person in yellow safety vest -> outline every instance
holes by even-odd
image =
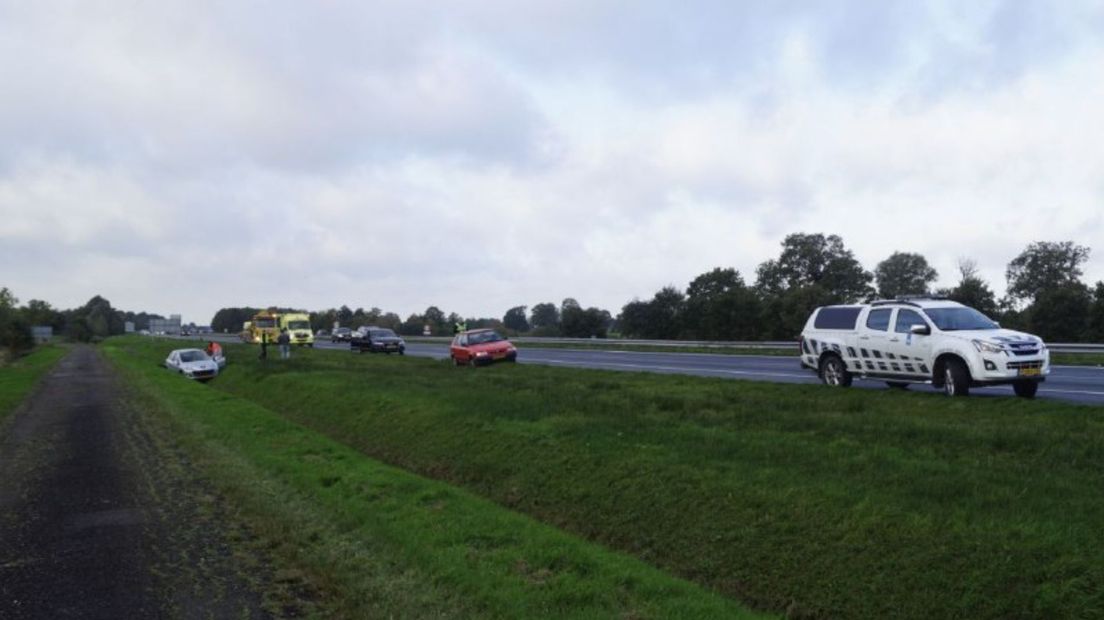
[[[454,325],[454,334],[458,334],[462,332],[467,330],[466,323],[465,321],[457,321]]]

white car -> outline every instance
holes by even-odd
[[[217,376],[219,371],[219,364],[209,356],[201,349],[190,348],[173,350],[166,359],[164,363],[167,368],[178,372],[191,379],[202,381],[207,381]]]
[[[876,301],[865,305],[829,306],[816,309],[810,317],[801,336],[801,365],[817,372],[824,384],[848,387],[854,378],[881,380],[893,387],[904,387],[911,383],[926,383],[943,389],[950,396],[965,396],[971,387],[1011,384],[1017,396],[1031,398],[1050,372],[1049,350],[1039,337],[1003,328],[974,309],[943,298],[927,297]]]

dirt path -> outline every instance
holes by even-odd
[[[126,396],[108,366],[91,347],[77,347],[57,365],[23,406],[0,429],[0,618],[266,618],[255,570],[225,542],[239,535],[221,520],[217,503],[195,478],[184,456],[126,401]]]

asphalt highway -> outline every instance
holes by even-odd
[[[815,384],[819,382],[814,373],[800,368],[797,357],[723,355],[715,354],[678,353],[519,347],[518,362],[568,367],[690,375],[778,382]],[[1087,404],[1104,405],[1104,367],[1055,366],[1047,380],[1039,389],[1038,397],[1064,400]],[[448,357],[447,344],[409,342],[407,346],[407,355],[444,359]],[[1014,397],[1010,386],[972,388],[971,395]],[[888,389],[883,381],[857,381],[854,386],[877,389]],[[915,384],[908,389],[923,392],[936,392],[931,386]],[[317,347],[344,349],[349,345],[320,342]]]

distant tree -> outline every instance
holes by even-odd
[[[792,340],[798,337],[813,309],[821,306],[839,303],[838,298],[835,294],[818,285],[792,287],[776,295],[768,296],[761,301],[762,314],[759,324],[759,338],[771,340]]]
[[[503,325],[510,330],[521,333],[529,331],[529,323],[526,317],[527,306],[516,306],[506,311],[502,321]]]
[[[560,318],[560,312],[554,303],[540,303],[533,306],[531,311],[530,322],[534,335],[547,336],[554,336],[559,334]]]
[[[343,305],[336,311],[336,320],[343,326],[347,327],[351,324],[353,316],[353,312],[347,305]]]
[[[33,347],[33,340],[29,324],[17,307],[18,300],[6,286],[0,289],[0,347],[6,350],[8,355],[14,356],[22,351]]]
[[[708,340],[749,340],[757,337],[761,309],[758,296],[746,286],[739,272],[730,268],[716,268],[711,271],[700,275],[691,282],[687,289],[683,328],[689,338]]]
[[[835,303],[855,302],[871,295],[873,290],[870,284],[874,275],[864,270],[851,251],[846,249],[841,238],[835,235],[794,233],[787,236],[782,243],[783,249],[778,259],[767,260],[757,268],[757,288],[766,295],[776,295],[793,288],[817,286]]]
[[[451,327],[447,325],[446,316],[444,312],[435,306],[429,306],[423,314],[423,319],[426,324],[430,324],[433,335],[444,335],[453,333]]]
[[[237,333],[242,330],[244,322],[249,321],[261,309],[250,307],[241,307],[239,308],[222,308],[216,312],[211,321],[211,326],[214,331],[222,333]]]
[[[563,336],[577,338],[606,338],[611,317],[609,312],[595,307],[591,307],[584,309],[577,304],[565,306],[561,319],[561,330]]]
[[[894,252],[892,255],[877,265],[874,272],[877,283],[878,295],[883,298],[894,298],[901,295],[918,294],[927,294],[930,286],[938,277],[937,271],[929,265],[926,259],[921,255],[916,253]]]
[[[871,285],[873,274],[864,270],[851,251],[846,249],[841,238],[833,235],[795,233],[787,236],[782,243],[783,250],[778,258],[762,262],[757,269],[756,289],[762,302],[762,318],[760,324],[761,337],[790,339],[799,333],[812,310],[821,305],[851,303],[870,297],[875,292]]]
[[[496,318],[486,317],[479,317],[477,318],[468,318],[464,320],[468,329],[477,329],[488,328],[502,331],[504,327],[502,321]]]
[[[1093,296],[1088,287],[1080,282],[1068,282],[1060,286],[1044,288],[1040,291],[1028,311],[1030,330],[1045,340],[1055,342],[1078,342],[1089,332],[1090,317],[1093,301]]]
[[[959,283],[953,288],[939,290],[940,294],[958,302],[976,309],[989,317],[1000,317],[1000,311],[995,294],[978,274],[976,262],[970,259],[960,259],[958,266],[960,277]]]
[[[1010,299],[1016,302],[1032,302],[1045,290],[1079,282],[1082,275],[1081,265],[1088,259],[1090,248],[1077,245],[1070,241],[1062,242],[1033,242],[1019,255],[1009,263],[1006,273],[1008,284],[1007,292]]]
[[[336,309],[331,308],[320,311],[314,311],[309,313],[311,326],[313,331],[324,330],[329,331],[333,329],[334,323],[336,320]]]
[[[63,330],[65,321],[64,314],[58,310],[54,309],[48,302],[31,299],[22,309],[22,313],[24,318],[27,323],[33,326],[49,326],[59,333]]]
[[[658,291],[648,303],[635,300],[623,307],[618,321],[622,333],[628,336],[649,339],[674,339],[679,337],[681,331],[686,299],[682,292],[672,286],[667,286]]]
[[[1088,327],[1085,340],[1098,343],[1104,342],[1104,282],[1098,281],[1094,288],[1093,297],[1093,301],[1088,322]]]
[[[424,319],[421,315],[415,314],[410,314],[404,322],[402,322],[399,330],[402,335],[422,335],[425,323]]]
[[[91,339],[95,340],[105,338],[111,335],[123,334],[124,330],[124,322],[121,314],[112,307],[109,301],[101,296],[96,295],[80,308],[70,311],[73,318],[83,319],[91,335]]]
[[[381,315],[378,322],[379,326],[391,329],[396,332],[400,332],[403,324],[401,317],[395,313],[391,312],[388,312]]]
[[[648,333],[650,317],[650,302],[634,299],[623,306],[620,314],[617,319],[620,332],[627,337],[643,337],[644,334]]]

